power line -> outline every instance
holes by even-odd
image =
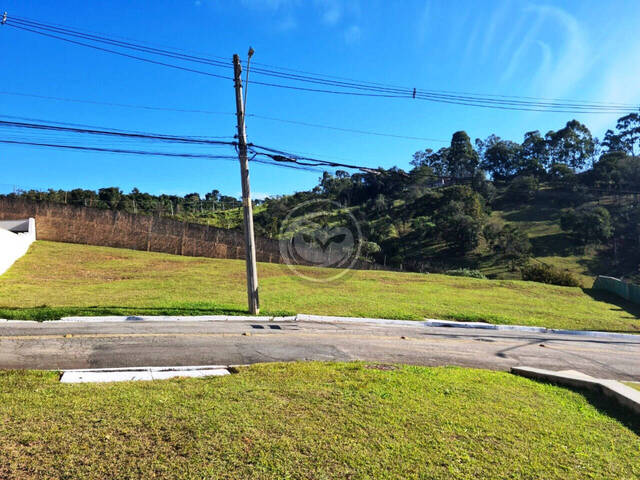
[[[138,150],[120,149],[111,148],[91,147],[77,145],[59,144],[41,143],[37,142],[19,141],[0,139],[0,143],[6,144],[23,145],[64,149],[83,151],[90,151],[108,153],[128,154],[152,156],[161,156],[187,158],[225,159],[226,160],[236,160],[236,156],[228,155],[194,154],[190,153],[180,153]]]
[[[229,77],[199,70],[158,61],[105,48],[73,40],[28,28],[20,26],[7,22],[5,25],[38,34],[44,36],[64,41],[70,43],[98,50],[149,63],[185,71],[228,80],[232,79]]]
[[[0,95],[16,96],[48,100],[116,107],[149,110],[189,113],[223,115],[231,115],[235,116],[236,113],[196,109],[176,108],[112,102],[106,102],[65,97],[52,96],[10,91],[0,91]],[[332,125],[320,124],[275,117],[256,114],[247,114],[248,117],[297,125],[308,127],[366,135],[412,140],[432,141],[442,143],[449,143],[449,140],[445,140],[426,137],[400,135],[396,134],[365,130],[340,127]],[[212,138],[227,138],[225,137],[209,137]]]
[[[449,143],[448,140],[437,139],[425,137],[411,136],[401,135],[372,131],[356,129],[346,128],[320,124],[284,119],[275,117],[265,116],[257,114],[248,114],[247,116],[249,117],[285,123],[309,127],[327,129],[337,131],[367,135],[413,140],[420,140],[445,143]]]
[[[237,161],[236,155],[218,155],[194,153],[170,152],[124,149],[113,148],[93,147],[76,145],[35,142],[24,140],[14,140],[0,139],[0,143],[4,144],[29,146],[78,151],[132,155],[153,156],[194,159],[227,160]],[[273,166],[293,168],[299,170],[304,170],[319,171],[316,169],[312,169],[304,165],[286,165],[279,162],[262,160],[263,159],[252,159],[255,163],[259,163]]]
[[[151,140],[199,145],[230,146],[237,147],[237,142],[198,138],[194,137],[181,137],[170,135],[154,133],[134,132],[110,129],[81,128],[39,123],[32,123],[0,120],[0,127],[17,128],[22,129],[93,135],[141,140]],[[280,164],[295,167],[315,167],[322,166],[348,168],[369,172],[376,171],[368,167],[341,163],[292,154],[281,150],[249,144],[249,148],[254,155],[254,159],[257,163]],[[138,151],[127,151],[120,149],[30,142],[25,140],[6,140],[1,143],[28,145],[57,148],[65,148],[79,150],[103,151],[114,153],[138,153]],[[153,152],[139,151],[140,154],[172,156],[183,156],[187,158],[215,158],[224,156],[211,156],[207,154],[175,154],[167,152]],[[255,160],[255,156],[266,156],[268,161],[259,159]]]
[[[469,95],[488,98],[509,98],[516,99],[561,101],[579,104],[597,105],[638,108],[638,104],[633,104],[617,102],[606,102],[590,101],[575,99],[540,97],[516,95],[491,94],[472,92],[445,90],[437,90],[421,88],[420,90],[431,93],[440,93],[462,95]],[[399,86],[386,83],[360,80],[341,76],[324,74],[274,65],[253,61],[254,65],[282,71],[308,75],[315,77],[353,82],[375,86],[409,90],[414,87]],[[22,17],[10,16],[8,21],[16,20],[23,23],[58,29],[86,35],[108,38],[107,34],[76,27],[72,28],[61,24],[47,24]],[[109,35],[113,38],[123,40],[121,43],[154,45],[154,43],[121,36]],[[227,57],[211,55],[190,51],[199,55],[208,55],[204,57],[200,56],[195,58],[211,61],[216,60],[228,61]],[[163,50],[171,49],[175,51],[188,53],[190,50],[164,45],[159,45]]]
[[[0,126],[40,130],[54,131],[85,134],[99,135],[130,138],[155,140],[171,142],[210,145],[222,145],[235,146],[237,142],[193,137],[184,137],[153,133],[149,133],[133,132],[121,130],[107,130],[91,128],[81,128],[39,123],[32,123],[0,120]]]
[[[230,64],[224,62],[224,57],[205,57],[189,55],[174,51],[149,47],[135,44],[130,41],[119,41],[100,35],[87,34],[67,27],[53,25],[17,17],[11,17],[9,21],[16,21],[20,24],[101,42],[155,54],[164,55],[173,58],[207,64],[230,69]],[[306,72],[285,68],[266,65],[272,69],[254,68],[255,72],[277,77],[343,87],[371,89],[396,93],[404,95],[411,93],[413,98],[412,88],[395,86],[376,82],[360,81],[334,76]],[[475,94],[437,90],[420,89],[415,96],[428,95],[438,95],[444,98],[463,100],[475,100],[485,102],[511,103],[499,99],[517,98],[537,100],[535,102],[521,101],[515,102],[528,105],[582,108],[636,108],[636,105],[618,103],[588,102],[573,100],[564,100],[569,104],[561,104],[558,100],[508,95],[497,95]],[[542,103],[541,100],[551,100],[551,103]],[[296,74],[286,73],[285,71],[297,72]],[[334,79],[340,79],[348,81],[338,81]],[[303,72],[307,75],[298,75]]]
[[[0,115],[0,118],[25,121],[28,122],[39,122],[40,124],[45,123],[73,127],[79,127],[85,129],[101,129],[102,127],[92,125],[48,120],[39,119],[37,118],[7,115]],[[231,139],[235,137],[228,136],[194,136],[184,137],[182,138],[205,139]],[[144,134],[144,132],[134,131],[127,131],[125,130],[112,128],[110,131],[117,132]]]
[[[29,93],[9,91],[0,91],[0,95],[4,95],[25,97],[36,98],[46,100],[50,100],[85,104],[98,105],[136,109],[173,112],[206,114],[219,115],[235,115],[235,113],[197,109],[190,109],[166,107],[121,103],[97,101],[93,100],[54,96],[41,95]]]
[[[317,84],[334,88],[315,88],[269,82],[256,81],[252,82],[259,85],[310,92],[343,95],[390,98],[411,98],[441,103],[479,107],[503,110],[530,111],[562,113],[599,113],[608,114],[629,112],[631,107],[623,104],[605,104],[600,102],[580,103],[575,102],[563,103],[556,100],[550,102],[542,101],[508,100],[509,96],[487,96],[451,94],[440,91],[420,91],[399,87],[382,87],[372,82],[362,83],[329,80],[325,77],[293,74],[274,70],[258,68],[253,69],[259,74],[301,82]],[[80,42],[41,31],[45,29],[64,35],[70,35],[91,41],[104,43],[156,55],[161,55],[180,60],[207,64],[215,67],[229,68],[229,64],[216,60],[178,53],[163,49],[152,48],[83,33],[28,20],[10,18],[7,25],[76,44],[160,65],[192,72],[227,79],[225,76],[137,56]]]

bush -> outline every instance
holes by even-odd
[[[575,210],[570,210],[564,213],[561,217],[561,228],[566,231],[571,231],[575,239],[580,243],[584,245],[597,245],[606,242],[613,234],[613,227],[610,214],[606,208],[599,206],[583,206]]]
[[[446,271],[447,276],[448,275],[466,277],[481,279],[485,279],[487,278],[483,273],[478,270],[469,269],[465,268],[460,268],[458,269],[450,270]]]
[[[533,200],[539,188],[539,181],[533,176],[521,176],[513,179],[509,185],[506,192],[506,197],[510,200],[518,202],[524,202]]]
[[[537,263],[535,264],[529,264],[523,267],[521,271],[523,280],[563,286],[575,287],[580,286],[580,281],[575,276],[568,272],[560,270],[550,265]]]

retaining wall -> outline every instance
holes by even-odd
[[[217,228],[204,225],[184,222],[165,217],[131,214],[126,212],[45,202],[37,202],[16,198],[0,197],[0,220],[15,220],[30,217],[34,217],[38,230],[38,239],[62,242],[114,247],[167,253],[179,255],[234,259],[245,259],[244,236],[242,231]],[[283,263],[278,241],[264,238],[256,237],[256,259],[261,262]],[[314,265],[322,264],[328,252],[315,249],[305,249],[295,263]],[[358,261],[354,267],[361,269],[378,268],[374,264]]]
[[[52,203],[27,201],[22,199],[0,198],[0,220],[13,220],[28,217],[34,217],[38,228],[38,239],[54,241],[126,248],[182,255],[238,259],[245,258],[243,233],[239,231],[216,228],[203,225],[177,221],[170,218],[131,214],[124,212]],[[279,258],[278,242],[268,239],[256,238],[256,253],[258,261],[277,262]]]
[[[0,275],[4,273],[17,259],[23,256],[36,238],[35,223],[34,218],[12,222],[0,221]]]
[[[636,304],[640,304],[640,286],[622,281],[622,280],[612,277],[602,276],[598,276],[592,288],[600,290],[608,291]]]

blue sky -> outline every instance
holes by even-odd
[[[480,1],[289,0],[55,1],[3,0],[0,8],[13,15],[230,59],[233,53],[245,54],[250,44],[256,50],[254,61],[277,66],[426,89],[640,104],[640,37],[637,33],[640,1],[572,1],[541,3],[512,0]],[[146,64],[4,27],[0,29],[0,90],[98,101],[217,111],[221,115],[139,110],[1,95],[2,114],[126,129],[190,135],[230,136],[234,134],[234,96],[232,82]],[[473,139],[493,133],[520,142],[525,131],[558,129],[573,117],[587,124],[597,137],[614,124],[618,115],[582,115],[504,111],[400,99],[358,98],[289,91],[254,85],[249,90],[247,113],[342,127],[437,139],[441,142],[367,136],[299,126],[248,117],[248,137],[253,143],[371,166],[408,168],[413,151],[444,146],[455,130],[465,129]],[[238,162],[157,158],[80,153],[4,145],[0,147],[0,191],[15,185],[25,188],[97,188],[116,184],[127,191],[134,187],[155,193],[206,192],[216,188],[229,195],[240,195]],[[250,178],[255,196],[289,193],[315,186],[319,174],[253,164]]]

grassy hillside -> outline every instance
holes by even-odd
[[[583,249],[577,248],[567,232],[562,231],[560,224],[560,217],[565,209],[559,206],[552,205],[543,190],[535,201],[525,204],[514,205],[503,204],[500,209],[492,211],[492,218],[505,223],[515,225],[527,234],[532,246],[532,259],[552,265],[559,269],[568,271],[578,278],[584,287],[591,287],[596,275],[606,273],[606,270],[600,269],[596,258],[597,251],[592,248]],[[495,262],[495,258],[489,256],[483,258],[480,262],[480,269],[489,276],[501,278],[519,278],[519,272],[511,272],[503,262]]]
[[[536,478],[568,480],[590,478],[628,479],[640,476],[640,423],[622,412],[613,411],[591,396],[499,372],[454,368],[399,367],[358,364],[305,363],[254,365],[228,377],[111,384],[60,384],[56,372],[0,371],[0,477],[4,479],[77,478],[143,478],[290,479],[317,478],[418,479]]]
[[[291,314],[300,313],[407,319],[435,318],[546,326],[556,328],[589,329],[631,332],[640,332],[640,309],[609,296],[602,296],[588,290],[509,280],[483,280],[443,275],[372,271],[353,271],[338,281],[319,283],[306,281],[297,276],[285,265],[259,264],[261,307],[264,314]],[[187,257],[112,248],[38,241],[8,272],[0,277],[0,318],[48,319],[77,314],[169,314],[246,313],[245,261]],[[319,277],[336,271],[305,268],[306,275]]]

